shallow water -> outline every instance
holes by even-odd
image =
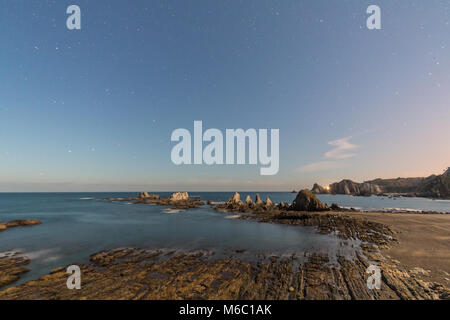
[[[9,229],[0,233],[0,252],[15,251],[20,252],[31,259],[29,267],[32,271],[24,275],[20,282],[36,278],[62,265],[87,262],[90,255],[102,250],[120,247],[139,247],[152,249],[203,250],[215,251],[219,255],[230,255],[236,250],[244,249],[247,255],[256,254],[287,256],[294,254],[301,257],[307,252],[316,252],[328,254],[333,262],[336,255],[353,256],[358,248],[358,240],[345,245],[336,235],[323,235],[316,233],[315,228],[262,223],[238,219],[237,214],[226,214],[214,211],[208,205],[197,209],[181,210],[171,210],[167,207],[154,205],[137,205],[124,202],[109,202],[101,199],[110,198],[123,198],[137,195],[133,193],[2,193],[0,197],[0,221],[8,221],[18,219],[38,219],[42,221],[42,225]],[[399,207],[403,205],[414,207],[428,203],[430,207],[421,209],[428,210],[449,211],[450,203],[408,198],[398,200],[375,198],[363,198],[327,195],[319,197],[326,202],[335,202],[343,206],[359,206],[366,201],[368,207],[377,203],[390,206],[393,201]],[[209,193],[191,192],[190,196],[200,196],[202,200],[226,201],[232,193]],[[261,193],[263,200],[267,195],[275,202],[285,201],[290,202],[295,198],[295,194],[287,193]],[[169,193],[160,193],[163,197]]]

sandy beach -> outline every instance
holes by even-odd
[[[382,249],[382,255],[387,256],[399,261],[402,265],[411,270],[417,268],[418,274],[426,280],[445,283],[448,288],[450,285],[450,215],[446,214],[414,214],[398,213],[362,212],[351,213],[345,213],[350,216],[361,217],[379,223],[387,224],[395,231],[398,242],[393,244],[388,248]]]

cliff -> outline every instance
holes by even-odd
[[[434,198],[449,199],[450,197],[450,166],[442,175],[432,175],[428,177],[385,179],[376,179],[359,183],[347,179],[332,184],[327,188],[322,187],[316,183],[311,190],[313,193],[320,194],[342,194],[360,196],[381,195],[379,194],[392,193],[401,194],[411,196]]]

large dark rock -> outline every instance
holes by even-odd
[[[290,205],[289,210],[300,211],[327,211],[331,209],[327,206],[328,205],[322,203],[311,191],[307,190],[301,190],[297,195],[291,206]]]

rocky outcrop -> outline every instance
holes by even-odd
[[[174,209],[182,209],[197,208],[205,204],[197,196],[190,200],[188,192],[178,192],[174,193],[169,197],[161,197],[157,194],[149,194],[144,192],[135,197],[126,198],[110,199],[105,199],[111,202],[127,202],[134,201],[135,204],[149,204],[165,206],[170,206]]]
[[[15,220],[8,222],[0,222],[0,231],[3,231],[9,228],[17,227],[22,226],[31,226],[41,224],[41,220],[29,219],[27,220]]]
[[[290,205],[289,210],[298,211],[327,211],[331,209],[327,206],[328,205],[322,203],[311,191],[307,190],[301,190],[297,195],[291,206]]]
[[[144,199],[159,199],[159,195],[155,194],[150,194],[147,192],[141,192],[139,196],[139,198]]]
[[[317,198],[314,194],[307,190],[303,190],[298,193],[296,198],[290,206],[288,203],[281,202],[277,206],[268,196],[265,202],[261,200],[260,195],[256,194],[255,202],[252,202],[250,196],[247,196],[245,202],[240,201],[240,194],[236,192],[233,195],[226,203],[217,205],[213,208],[216,210],[231,212],[249,212],[259,214],[265,213],[276,214],[274,215],[280,214],[284,211],[327,211],[332,209],[321,202]]]
[[[235,192],[232,197],[228,200],[226,204],[229,205],[242,205],[243,203],[240,199],[240,194],[237,192]]]
[[[327,189],[323,187],[316,183],[315,183],[312,189],[311,188],[311,192],[315,193],[316,194],[324,194],[329,193]]]
[[[282,202],[278,204],[277,208],[280,210],[288,210],[290,206],[290,204],[283,202]]]
[[[189,200],[189,196],[187,192],[175,192],[177,193],[173,193],[170,197],[170,200],[173,201],[184,201]]]
[[[227,202],[223,204],[219,204],[214,207],[215,210],[237,212],[252,212],[257,213],[267,211],[271,211],[278,208],[277,207],[268,196],[266,199],[266,202],[262,201],[259,194],[256,194],[255,202],[252,201],[251,197],[247,194],[245,202],[242,201],[239,193],[235,192],[231,198]]]
[[[141,192],[139,196],[141,198],[148,198],[149,196],[148,192]]]
[[[264,203],[261,199],[259,194],[256,194],[255,200],[255,204],[256,206],[260,206],[264,205]]]

